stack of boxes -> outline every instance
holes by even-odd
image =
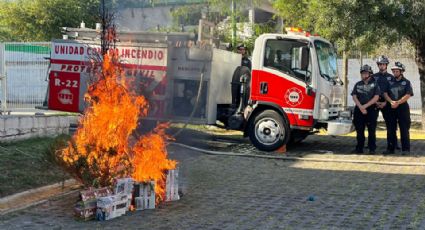
[[[124,215],[129,208],[129,199],[128,195],[124,194],[119,194],[115,195],[98,198],[97,201],[96,220],[102,221],[104,220],[108,220]]]
[[[108,188],[95,189],[91,188],[80,193],[80,200],[76,205],[74,210],[76,215],[79,219],[86,220],[95,219],[100,221],[109,220],[124,215],[129,210],[133,210],[133,203],[136,210],[140,210],[155,209],[155,181],[151,181],[142,183],[135,182],[132,178],[122,178],[115,180],[113,192]],[[178,191],[178,169],[167,171],[165,201],[175,201],[180,199]]]
[[[80,193],[80,201],[78,201],[74,209],[75,216],[79,219],[85,220],[89,220],[94,219],[96,211],[97,204],[97,200],[98,198],[112,195],[112,191],[108,188],[98,188],[100,189],[89,188],[88,190],[82,191]]]
[[[97,200],[96,220],[102,221],[104,220],[108,220],[124,215],[126,211],[130,209],[131,202],[134,183],[133,178],[122,178],[115,181],[114,191],[114,195],[107,196],[99,198]]]

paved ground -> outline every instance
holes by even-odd
[[[377,144],[376,155],[373,156],[350,154],[355,149],[356,141],[355,137],[345,136],[310,135],[303,141],[293,146],[288,146],[286,154],[288,156],[294,156],[303,157],[310,156],[330,158],[350,158],[357,159],[361,158],[374,159],[382,159],[382,154],[386,148],[386,139],[382,138],[377,138]],[[242,138],[241,135],[234,135],[239,133],[236,133],[232,135],[227,135],[220,130],[213,128],[211,131],[212,134],[191,130],[185,131],[175,138],[177,142],[188,144],[191,146],[218,151],[229,151],[239,153],[246,153],[262,155],[279,155],[275,152],[265,152],[257,150],[250,142],[248,138]],[[408,158],[420,157],[425,156],[425,140],[411,140],[411,153]],[[401,151],[396,151],[395,155],[386,156],[387,161],[389,159],[399,160]],[[367,147],[364,149],[366,154],[368,151]],[[174,133],[172,130],[170,133]]]
[[[169,146],[170,157],[180,160],[180,183],[185,193],[180,201],[167,204],[155,210],[129,213],[123,217],[106,222],[82,222],[74,220],[72,216],[72,208],[76,198],[76,194],[53,200],[26,210],[0,217],[0,229],[93,229],[98,228],[115,229],[119,228],[124,229],[425,229],[425,167],[396,166],[365,164],[289,161],[250,158],[206,155],[175,146]],[[309,138],[296,149],[289,150],[289,154],[308,157],[345,158],[386,160],[425,162],[420,150],[425,148],[425,141],[414,142],[413,150],[420,155],[416,157],[406,157],[362,156],[345,154],[345,150],[352,147],[340,148],[354,143],[354,138],[337,137],[328,142],[329,137],[318,136]],[[220,136],[209,136],[206,143],[191,142],[189,137],[195,134],[190,132],[176,138],[193,146],[206,147],[218,150],[253,151],[248,144],[235,144],[231,138]],[[274,156],[279,153],[266,153]]]

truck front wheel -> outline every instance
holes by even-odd
[[[255,116],[250,124],[249,129],[249,136],[251,141],[254,146],[260,150],[267,151],[273,151],[279,148],[287,143],[289,139],[290,130],[288,125],[285,119],[277,112],[273,110],[266,110],[261,112]]]

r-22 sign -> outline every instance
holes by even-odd
[[[70,88],[78,88],[79,86],[79,81],[75,80],[67,80],[61,81],[61,79],[57,78],[55,78],[54,81],[54,85],[60,87],[60,86]]]
[[[81,77],[79,73],[60,72],[56,71],[50,71],[49,91],[49,95],[48,108],[56,110],[74,112],[79,112],[80,85]]]

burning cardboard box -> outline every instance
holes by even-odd
[[[176,169],[168,171],[166,181],[166,194],[165,201],[176,201],[180,199],[180,197],[178,191],[178,168],[176,168]]]
[[[124,215],[129,208],[129,196],[125,194],[116,194],[118,195],[114,195],[105,197],[101,197],[97,199],[96,220],[102,221],[111,219]]]
[[[75,216],[80,219],[85,220],[87,220],[94,219],[96,211],[97,201],[98,198],[101,197],[108,196],[112,195],[112,191],[108,188],[104,187],[106,188],[93,189],[95,188],[90,188],[86,190],[80,192],[80,202],[79,200],[74,208]]]
[[[155,209],[155,181],[151,181],[147,183],[139,183],[135,185],[134,197],[135,201],[135,206],[136,210]]]
[[[119,178],[121,179],[116,179],[115,184],[114,194],[124,194],[131,195],[133,191],[134,181],[132,178]]]
[[[93,188],[80,192],[80,200],[74,209],[77,216],[82,219],[87,220],[95,218],[100,221],[109,220],[123,215],[130,209],[131,203],[134,197],[135,210],[155,209],[155,181],[151,181],[146,183],[137,183],[131,178],[121,178],[115,180],[115,184],[113,189],[114,193],[108,188],[93,189]],[[178,169],[167,171],[165,201],[175,201],[180,199],[178,191]]]
[[[127,195],[128,199],[128,208],[130,209],[131,202],[133,197],[134,181],[132,178],[119,178],[121,179],[116,179],[115,182],[114,194],[118,195],[119,194]]]
[[[93,206],[85,206],[83,202],[80,201],[75,205],[74,210],[75,217],[81,220],[87,221],[88,220],[94,219],[96,211],[96,204]]]

